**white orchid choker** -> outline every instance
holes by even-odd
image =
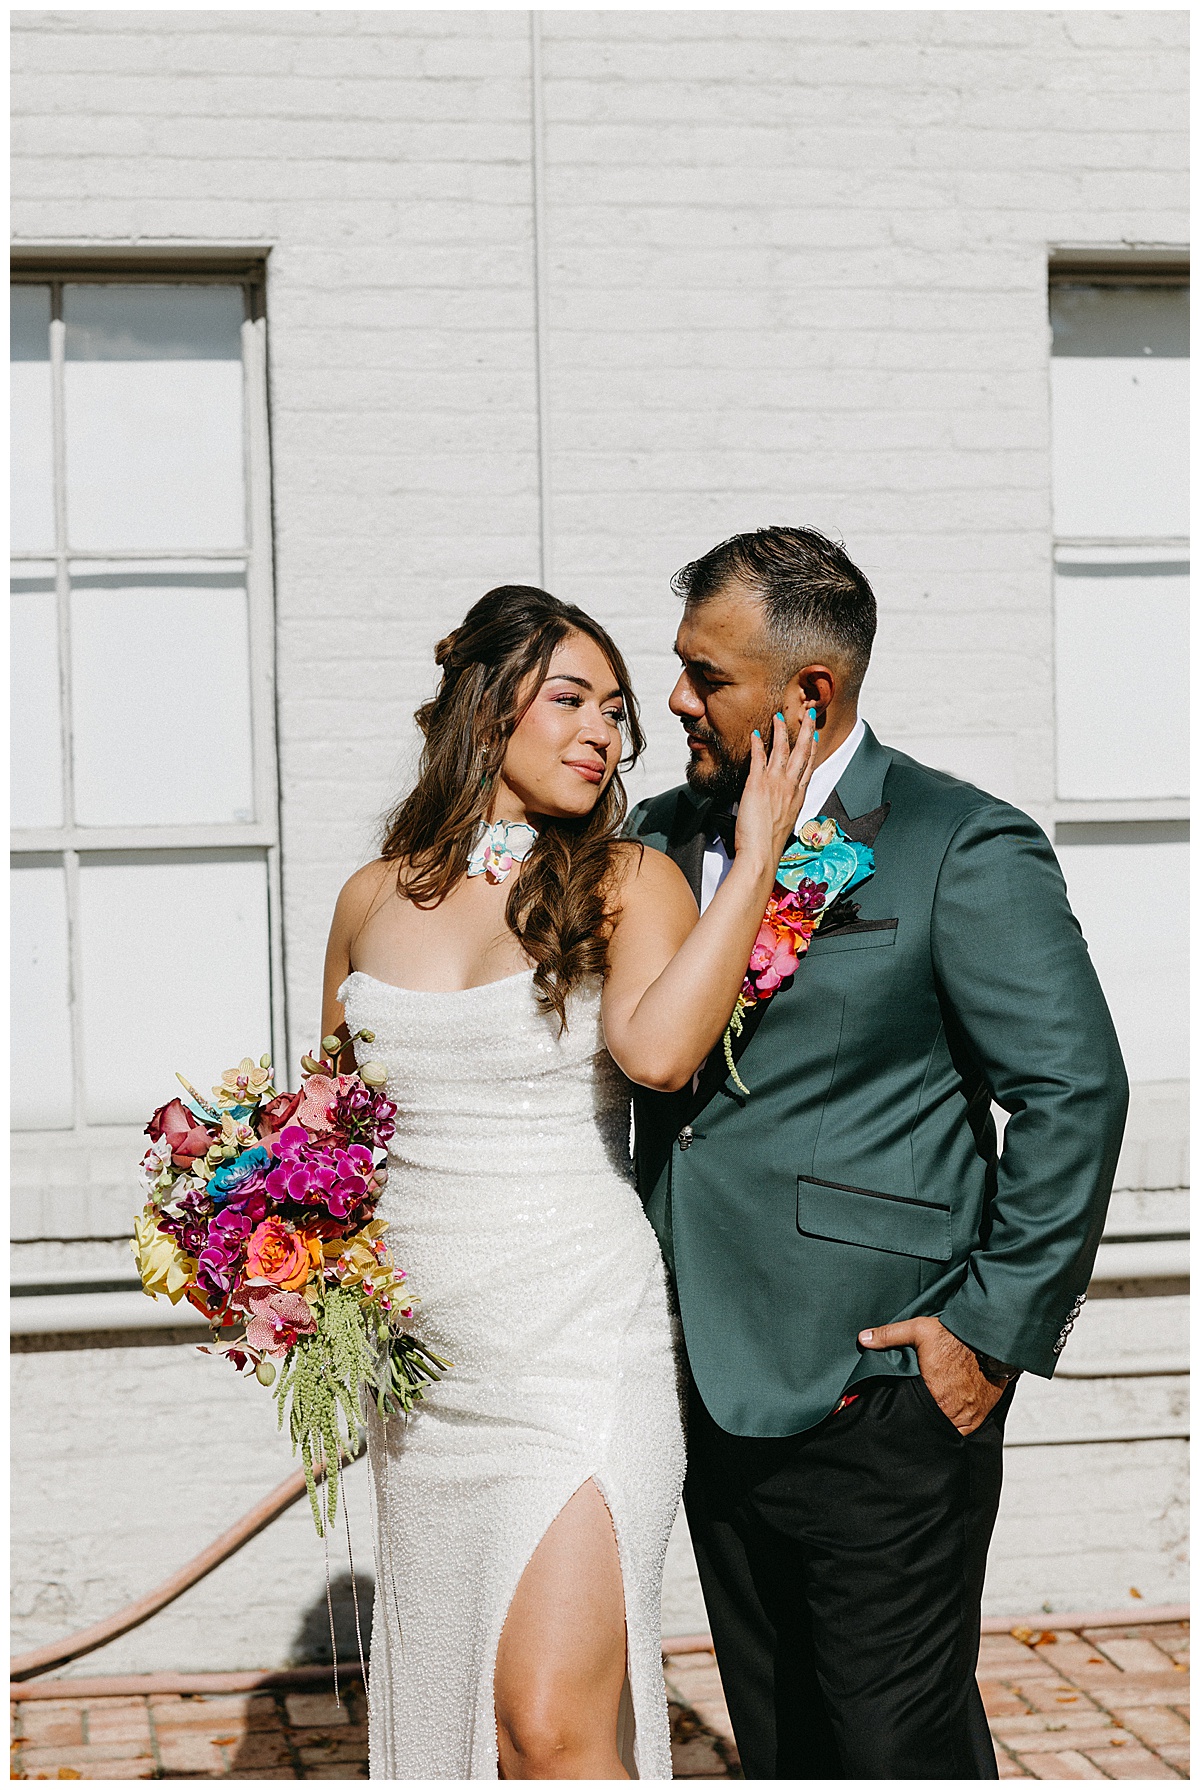
[[[488,882],[499,884],[505,880],[515,864],[523,863],[529,856],[537,837],[537,830],[525,823],[498,821],[485,825],[468,860],[467,877],[486,875]]]

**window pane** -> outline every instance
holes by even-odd
[[[1185,288],[1067,287],[1051,289],[1054,518],[1058,536],[1183,537],[1188,533],[1188,295]]]
[[[63,824],[60,688],[54,567],[26,563],[15,568],[12,579],[10,688],[11,825],[18,827],[51,827]]]
[[[11,428],[10,442],[11,544],[18,551],[53,550],[55,543],[53,479],[52,412],[49,335],[51,311],[50,287],[17,285],[11,288],[10,332]]]
[[[69,961],[65,875],[61,864],[40,860],[14,867],[11,877],[12,975],[11,1027],[12,1123],[17,1130],[70,1128],[73,1122],[73,1077],[69,1006]]]
[[[1188,1007],[1187,891],[1189,847],[1185,842],[1149,842],[1058,844],[1056,850],[1066,878],[1071,905],[1081,925],[1112,1012],[1131,1082],[1183,1079],[1188,1075],[1187,1011]],[[1134,906],[1127,897],[1131,888],[1137,891],[1141,906]]]
[[[244,540],[241,331],[243,298],[241,287],[103,286],[72,285],[64,294],[68,539],[77,549],[238,547]]]
[[[1182,560],[1081,559],[1076,564],[1061,560],[1056,569],[1056,638],[1055,659],[1059,797],[1074,800],[1118,800],[1186,796],[1188,789],[1188,563]],[[1129,667],[1136,667],[1141,699],[1134,716],[1136,735],[1119,733],[1113,702],[1129,701]]]
[[[144,1123],[154,1109],[179,1091],[174,1072],[179,1069],[203,1094],[225,1068],[247,1054],[257,1058],[271,1047],[266,863],[261,856],[244,853],[183,854],[166,852],[119,857],[112,853],[83,857],[80,869],[81,993],[87,1121],[95,1124]]]
[[[244,569],[226,564],[219,570],[144,566],[136,568],[73,568],[71,604],[72,707],[76,821],[81,825],[159,825],[253,820],[248,617]]]

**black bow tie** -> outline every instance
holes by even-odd
[[[718,839],[723,845],[727,856],[731,859],[735,856],[735,842],[736,816],[731,813],[724,813],[711,816],[706,829],[706,836],[710,844],[715,844]]]

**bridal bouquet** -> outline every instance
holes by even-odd
[[[236,1337],[212,1349],[268,1387],[276,1381],[279,1426],[288,1417],[294,1450],[300,1448],[317,1533],[324,1534],[313,1463],[325,1462],[328,1521],[336,1517],[340,1459],[357,1444],[363,1422],[362,1393],[367,1390],[383,1419],[411,1409],[446,1365],[400,1324],[413,1315],[403,1270],[391,1260],[375,1205],[387,1177],[380,1152],[394,1133],[395,1106],[385,1098],[386,1069],[371,1062],[352,1075],[335,1072],[342,1041],[333,1035],[321,1041],[329,1060],[304,1057],[299,1091],[276,1091],[269,1055],[226,1071],[207,1101],[180,1075],[188,1099],[173,1098],[155,1111],[145,1131],[152,1141],[139,1167],[149,1192],[132,1244],[145,1292],[194,1305],[216,1328],[235,1327]],[[372,1032],[355,1034],[370,1044]]]

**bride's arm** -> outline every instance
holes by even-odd
[[[775,719],[770,759],[757,735],[752,742],[751,768],[739,806],[735,856],[730,871],[702,917],[696,920],[696,904],[680,870],[660,853],[647,849],[629,864],[619,893],[603,1000],[603,1017],[607,1049],[631,1080],[662,1092],[683,1088],[725,1031],[741,987],[783,850],[789,840],[814,765],[813,720],[808,716],[790,753],[783,722]]]

